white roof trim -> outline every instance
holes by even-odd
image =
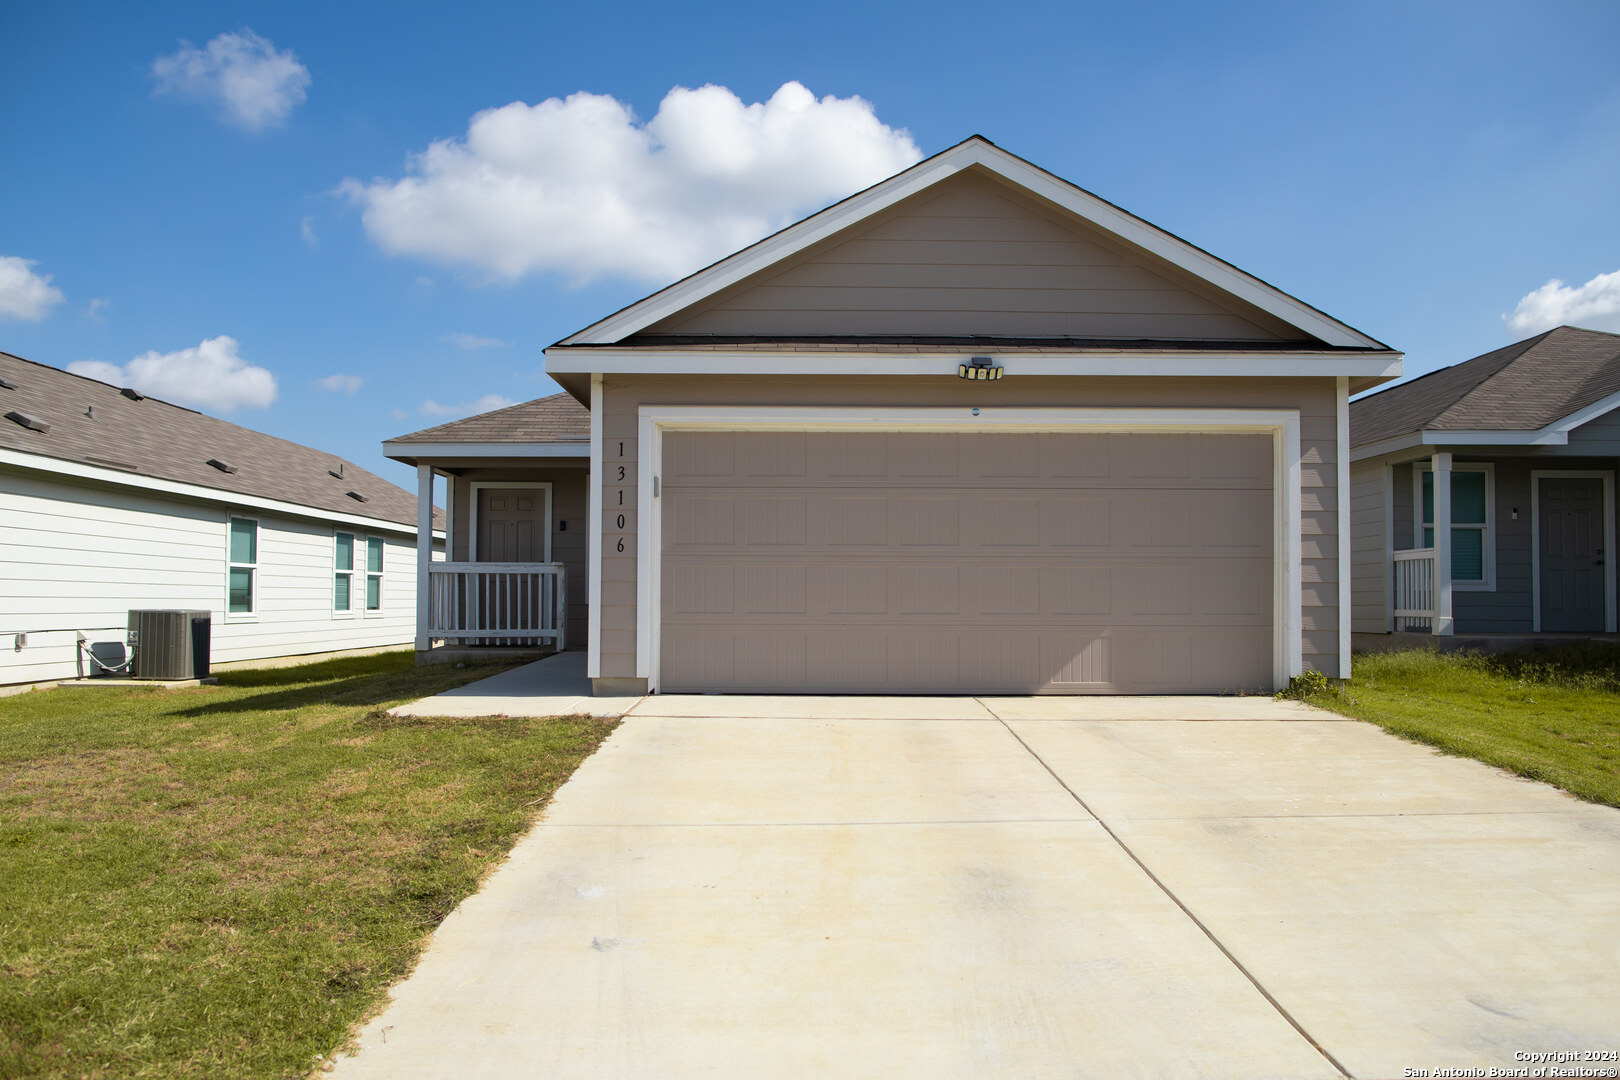
[[[310,506],[225,490],[124,472],[120,470],[87,465],[63,459],[0,448],[0,464],[169,495],[305,518],[346,524],[372,531],[387,531],[416,537],[417,526],[359,515],[349,515]],[[433,536],[442,538],[443,530],[435,530]]]
[[[561,345],[615,343],[893,205],[977,164],[1074,214],[1097,227],[1143,249],[1331,345],[1383,349],[1383,344],[1181,239],[975,136],[890,178],[726,258],[562,340]]]
[[[1587,406],[1542,429],[1567,432],[1601,416],[1620,408],[1620,391]]]
[[[1616,392],[1539,429],[1531,430],[1439,430],[1429,429],[1406,435],[1393,437],[1352,450],[1351,461],[1357,461],[1422,445],[1445,445],[1556,446],[1569,445],[1569,432],[1601,416],[1620,408],[1620,392]]]
[[[533,458],[537,457],[588,458],[590,454],[589,439],[576,441],[520,443],[464,443],[448,442],[420,443],[385,441],[383,445],[383,454],[391,459],[454,458]]]
[[[882,353],[878,352],[765,352],[719,351],[694,348],[645,350],[564,349],[544,354],[547,374],[805,375],[809,376],[954,374],[957,366],[970,358],[963,352]],[[1079,376],[1228,376],[1298,377],[1345,376],[1394,378],[1402,373],[1402,354],[1388,351],[1373,354],[1196,352],[1023,353],[987,348],[975,354],[999,358],[1006,366],[1008,377],[1046,375]],[[395,456],[390,444],[385,444],[385,454]]]

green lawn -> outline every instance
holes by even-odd
[[[409,652],[220,675],[220,686],[189,689],[65,689],[0,698],[0,1077],[297,1077],[345,1041],[351,1026],[383,1000],[384,988],[409,970],[429,933],[508,851],[551,795],[615,725],[589,718],[448,720],[390,719],[385,708],[491,674],[500,667],[414,668]]]
[[[1489,655],[1420,651],[1356,654],[1352,679],[1344,691],[1309,694],[1305,700],[1351,717],[1371,721],[1400,736],[1429,744],[1446,752],[1474,758],[1559,787],[1589,801],[1620,806],[1620,645],[1589,643],[1526,652]]]

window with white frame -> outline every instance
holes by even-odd
[[[1451,475],[1451,493],[1452,583],[1456,588],[1494,589],[1495,572],[1494,529],[1494,467],[1488,463],[1453,463]],[[1417,465],[1418,480],[1414,494],[1418,503],[1415,515],[1420,535],[1414,539],[1420,547],[1434,547],[1434,476],[1431,465]]]
[[[333,612],[340,615],[353,613],[353,584],[355,565],[355,534],[337,531],[335,542],[333,598]]]
[[[258,522],[254,519],[231,517],[229,521],[229,541],[226,616],[248,616],[256,613],[257,590],[257,544]]]
[[[382,537],[368,537],[366,543],[365,610],[367,614],[380,614],[382,607],[385,542]]]

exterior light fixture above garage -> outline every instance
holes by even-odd
[[[974,357],[970,363],[958,364],[958,377],[965,379],[979,381],[990,381],[1002,379],[1004,372],[1004,367],[994,364],[991,358],[985,357]]]

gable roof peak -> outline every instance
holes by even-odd
[[[557,342],[552,348],[616,344],[761,273],[814,245],[848,231],[889,208],[916,197],[969,168],[980,167],[1036,199],[1068,213],[1090,227],[1164,262],[1332,347],[1390,351],[1389,347],[1231,264],[1004,149],[976,133],[949,148],[773,234]]]

